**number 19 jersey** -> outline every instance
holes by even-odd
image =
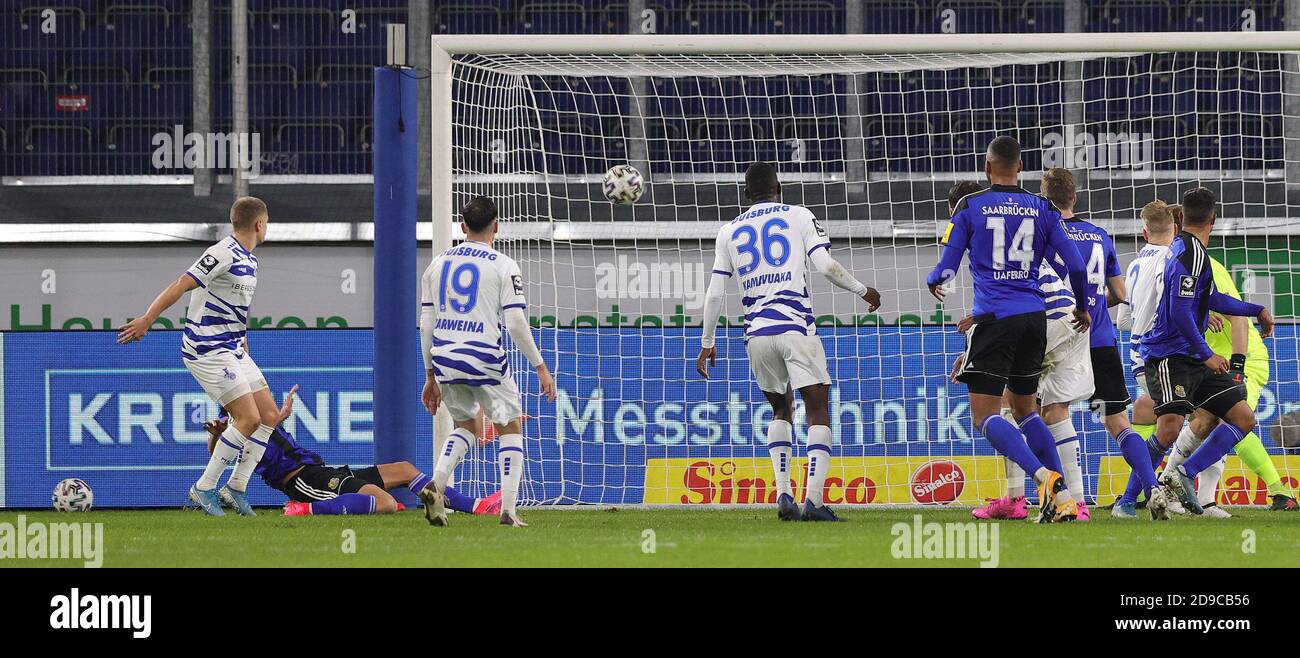
[[[816,335],[815,324],[806,277],[806,261],[816,249],[829,248],[830,241],[825,230],[807,208],[785,204],[765,202],[756,204],[721,228],[717,237],[713,273],[727,276],[736,275],[742,294],[746,338],[792,333]]]
[[[421,304],[437,308],[437,319],[433,331],[431,367],[439,384],[456,384],[472,386],[492,386],[510,378],[509,363],[503,341],[502,313],[509,308],[526,309],[522,277],[518,264],[513,259],[485,244],[466,242],[437,255],[422,277]]]

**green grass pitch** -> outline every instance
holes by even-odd
[[[25,511],[26,523],[103,522],[105,567],[257,566],[262,567],[685,567],[714,566],[977,567],[979,559],[896,559],[892,552],[894,523],[911,524],[918,513],[924,522],[969,522],[966,509],[843,509],[843,524],[780,523],[770,509],[692,510],[652,509],[583,510],[522,510],[521,516],[532,526],[523,530],[498,527],[495,517],[452,516],[450,528],[431,528],[417,510],[386,516],[281,517],[276,509],[262,509],[257,518],[208,518],[192,511],[95,511],[79,515]],[[997,531],[1000,567],[1080,566],[1091,567],[1180,566],[1203,567],[1300,566],[1300,515],[1234,508],[1234,519],[1177,518],[1158,525],[1145,517],[1118,521],[1099,509],[1093,522],[1040,526],[1025,522],[1001,522]],[[77,566],[72,560],[0,559],[0,567]],[[0,512],[0,523],[16,527],[19,511]],[[654,552],[643,551],[648,530],[653,532]]]

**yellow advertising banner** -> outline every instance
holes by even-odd
[[[838,457],[834,459],[825,484],[825,499],[828,504],[946,504],[973,505],[1004,494],[1004,465],[1001,457]],[[669,504],[692,505],[775,503],[772,461],[765,457],[752,458],[670,458],[648,459],[646,467],[644,502],[648,504]],[[792,486],[796,500],[801,499],[807,476],[806,458],[794,458],[792,472]]]
[[[1265,482],[1246,467],[1238,457],[1232,455],[1227,458],[1225,469],[1217,490],[1216,500],[1219,505],[1266,505],[1270,503]],[[1098,479],[1098,501],[1109,503],[1122,494],[1127,484],[1130,468],[1121,456],[1109,456],[1101,458]],[[1294,491],[1300,484],[1300,455],[1270,455],[1272,460],[1282,478],[1282,482]]]

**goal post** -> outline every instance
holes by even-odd
[[[1112,233],[1124,265],[1141,244],[1140,207],[1150,200],[1177,202],[1188,188],[1205,184],[1219,195],[1221,217],[1211,249],[1249,300],[1269,305],[1284,324],[1270,342],[1270,382],[1261,390],[1259,431],[1285,478],[1300,479],[1300,459],[1277,448],[1271,427],[1300,406],[1300,345],[1295,334],[1300,166],[1292,147],[1300,138],[1300,111],[1290,93],[1300,88],[1300,32],[972,35],[437,36],[432,39],[432,201],[435,254],[456,240],[455,209],[473,194],[493,196],[502,210],[501,249],[520,262],[537,340],[561,390],[556,405],[540,400],[532,371],[517,354],[511,363],[525,397],[527,471],[520,499],[531,504],[716,505],[763,503],[774,497],[765,445],[766,403],[752,381],[741,340],[739,295],[731,289],[719,335],[719,364],[707,382],[694,373],[704,290],[717,229],[747,207],[740,190],[745,166],[760,158],[778,164],[785,201],[807,206],[826,224],[836,258],[885,298],[878,314],[813,275],[807,283],[832,370],[834,455],[827,500],[844,504],[971,504],[1004,491],[1002,462],[970,426],[965,389],[948,383],[949,367],[965,341],[951,326],[971,308],[966,275],[943,305],[930,298],[924,283],[947,218],[947,189],[957,180],[983,180],[981,153],[992,136],[1011,133],[1025,146],[1025,185],[1032,189],[1048,166],[1069,167],[1080,180],[1080,213]],[[1081,439],[1088,502],[1112,501],[1128,472],[1116,447],[1082,402],[1071,415]],[[599,191],[604,171],[635,159],[645,167],[646,195],[632,206],[611,205]],[[457,476],[459,486],[477,495],[496,488],[495,448],[489,443],[471,452]],[[1262,484],[1231,459],[1218,493],[1228,504],[1258,503]],[[806,443],[797,417],[796,457]]]

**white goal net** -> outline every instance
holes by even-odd
[[[521,263],[538,342],[559,383],[558,403],[538,398],[536,379],[522,358],[513,365],[525,398],[528,469],[520,499],[536,504],[748,504],[775,500],[764,430],[772,415],[750,374],[741,338],[740,295],[731,284],[713,379],[705,381],[693,371],[716,230],[747,207],[740,189],[744,168],[756,159],[778,163],[785,202],[807,206],[827,225],[835,257],[885,300],[878,313],[814,275],[807,281],[834,381],[831,407],[835,445],[825,499],[833,504],[972,504],[1004,493],[1003,462],[971,426],[964,387],[947,381],[952,361],[965,345],[953,325],[969,311],[969,290],[959,288],[942,304],[930,297],[923,280],[938,256],[950,188],[956,181],[983,181],[983,149],[997,135],[1014,135],[1025,148],[1024,186],[1036,191],[1044,168],[1069,167],[1080,181],[1079,214],[1112,232],[1123,267],[1141,244],[1139,209],[1154,198],[1176,203],[1185,189],[1204,184],[1218,194],[1221,220],[1211,248],[1249,300],[1270,306],[1283,324],[1268,346],[1272,374],[1259,399],[1260,434],[1289,485],[1300,475],[1300,457],[1285,457],[1274,426],[1300,403],[1297,344],[1294,327],[1297,187],[1297,55],[1259,49],[1178,53],[1179,35],[1166,35],[1158,52],[1025,52],[850,54],[826,52],[779,53],[782,42],[753,44],[772,52],[700,52],[657,47],[640,53],[604,53],[609,42],[593,38],[591,51],[527,52],[515,42],[500,55],[457,43],[445,72],[434,62],[434,124],[450,121],[450,134],[434,135],[435,226],[444,225],[471,195],[487,194],[502,208],[502,248]],[[1071,417],[1081,436],[1087,499],[1108,504],[1123,487],[1129,471],[1101,424],[1080,403]],[[602,173],[618,164],[633,164],[649,183],[644,197],[632,206],[613,206],[600,193]],[[469,454],[456,479],[471,494],[496,489],[495,448],[489,443]],[[1219,489],[1223,503],[1264,503],[1261,480],[1231,458]],[[803,457],[806,425],[796,411],[796,457]],[[1152,43],[1130,34],[1125,46],[1142,50]]]

